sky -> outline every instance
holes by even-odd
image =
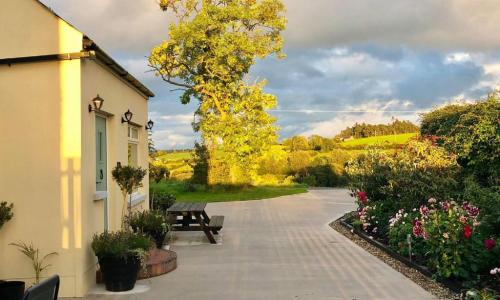
[[[394,118],[418,123],[420,114],[447,103],[480,99],[500,87],[500,9],[497,0],[381,0],[283,0],[287,8],[288,25],[284,33],[286,58],[282,60],[272,57],[258,61],[251,71],[250,78],[269,80],[265,91],[278,96],[278,106],[270,112],[278,118],[279,134],[281,139],[294,135],[308,136],[314,134],[332,137],[355,122],[388,123]],[[41,0],[48,6],[91,38],[132,74],[152,90],[157,95],[149,101],[150,116],[155,122],[153,136],[157,149],[190,148],[198,137],[191,128],[196,103],[182,106],[174,89],[154,75],[147,66],[147,57],[151,48],[168,38],[168,24],[173,21],[172,16],[160,10],[156,0]]]

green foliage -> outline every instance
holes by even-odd
[[[150,178],[154,180],[157,183],[161,181],[161,180],[168,179],[170,175],[170,171],[164,165],[156,163],[150,163],[149,166],[149,170]]]
[[[150,194],[149,192],[150,200],[150,205],[151,209],[160,210],[166,213],[166,210],[176,202],[176,199],[174,195],[168,192],[160,190],[156,190],[152,188],[150,188]]]
[[[298,151],[303,151],[310,150],[310,146],[308,141],[306,137],[300,136],[294,136],[292,137],[284,140],[282,143],[286,148],[293,152]]]
[[[15,205],[11,204],[13,203],[9,204],[6,202],[0,202],[0,229],[1,229],[3,225],[7,222],[12,219],[13,215],[13,211],[12,213],[13,207]]]
[[[396,213],[396,214],[389,222],[388,242],[390,247],[401,255],[410,258],[410,245],[408,242],[408,236],[410,236],[411,246],[411,260],[419,262],[417,263],[425,264],[424,257],[426,253],[425,243],[423,239],[416,239],[412,237],[413,233],[413,222],[416,217],[417,219],[418,214],[414,212],[405,212],[403,208]]]
[[[125,213],[127,209],[128,205],[127,200],[127,196],[132,194],[135,189],[142,187],[142,181],[145,176],[147,171],[140,167],[136,168],[132,166],[121,166],[119,163],[112,171],[112,176],[120,188],[122,192],[123,197],[122,210],[122,214],[121,218],[122,222],[122,229],[125,229]],[[129,215],[130,213],[130,207],[129,209]]]
[[[400,121],[396,119],[390,124],[377,124],[377,125],[361,123],[363,124],[356,123],[353,127],[348,127],[335,137],[344,139],[351,138],[364,138],[376,136],[391,135],[406,133],[415,133],[419,132],[419,127],[415,125],[408,121]]]
[[[333,139],[327,138],[317,135],[313,135],[308,138],[309,148],[315,151],[330,151],[334,149],[335,145]]]
[[[133,257],[143,258],[152,246],[151,240],[145,235],[128,231],[107,232],[107,231],[100,234],[94,234],[92,241],[91,246],[95,254],[98,258],[107,257],[119,257],[125,259]]]
[[[484,187],[476,182],[475,177],[470,176],[465,179],[463,184],[464,186],[463,194],[462,198],[470,202],[480,208],[479,220],[481,223],[480,227],[481,231],[487,235],[492,235],[500,232],[500,186]]]
[[[199,143],[195,143],[195,150],[193,154],[193,162],[191,166],[193,169],[193,175],[191,181],[193,184],[208,185],[209,169],[209,162],[210,158],[208,150],[205,145],[200,145]]]
[[[349,177],[349,187],[353,193],[365,191],[371,203],[384,203],[385,216],[381,219],[386,224],[390,217],[402,208],[408,211],[421,205],[431,196],[440,199],[457,198],[458,194],[457,189],[458,185],[457,180],[460,169],[454,157],[450,155],[442,148],[427,140],[414,140],[398,151],[392,154],[386,154],[378,150],[371,150],[367,153],[349,162],[346,171]],[[388,227],[380,226],[380,231],[384,236]]]
[[[417,210],[407,213],[402,209],[398,211],[394,217],[390,219],[389,243],[391,247],[403,255],[408,255],[408,234],[411,238],[412,258],[425,265],[435,272],[437,278],[453,278],[463,280],[465,287],[476,286],[479,281],[487,282],[490,275],[488,271],[500,262],[500,247],[498,247],[498,236],[485,234],[481,229],[478,219],[479,209],[466,201],[460,206],[454,201],[444,201],[439,203],[431,197],[427,205],[423,205]]]
[[[185,104],[194,99],[198,100],[197,119],[192,123],[195,131],[201,130],[204,143],[211,151],[220,150],[224,152],[231,166],[238,166],[251,177],[256,174],[256,159],[276,138],[275,119],[266,112],[276,105],[276,97],[263,92],[264,80],[249,86],[244,80],[255,60],[273,54],[282,55],[281,50],[283,41],[280,32],[285,29],[284,4],[279,0],[248,1],[244,0],[228,1],[162,0],[159,6],[164,10],[173,12],[179,22],[172,22],[169,28],[169,39],[153,49],[149,58],[150,65],[156,70],[156,74],[169,83],[180,87],[184,92],[179,100]]]
[[[478,182],[486,186],[490,186],[499,185],[500,178],[500,94],[499,92],[489,95],[487,100],[465,105],[452,105],[441,108],[424,115],[422,119],[422,133],[429,135],[437,135],[445,147],[458,156],[458,161],[464,168],[467,173],[476,177]]]
[[[276,145],[271,147],[265,152],[263,154],[259,159],[259,169],[258,174],[263,175],[267,174],[278,175],[287,174],[287,161],[288,153],[284,150],[282,146]]]
[[[117,165],[112,171],[113,178],[119,186],[122,192],[127,194],[131,194],[134,190],[142,186],[142,180],[148,172],[140,167],[136,168],[132,166],[125,166]]]
[[[430,196],[441,199],[445,199],[454,194],[457,184],[456,179],[460,170],[454,157],[450,155],[443,149],[427,140],[416,140],[409,143],[403,148],[392,154],[386,154],[378,150],[371,150],[367,153],[349,162],[347,169],[350,179],[350,187],[353,192],[365,191],[371,201],[393,201],[397,203],[399,208],[410,209],[417,207]]]
[[[39,284],[40,280],[41,273],[52,265],[46,264],[45,261],[51,256],[58,255],[58,253],[56,252],[49,253],[40,258],[39,249],[34,247],[32,243],[27,244],[23,242],[18,242],[16,243],[11,243],[10,245],[17,247],[19,251],[27,257],[31,261],[32,265],[35,275],[35,284]]]
[[[170,230],[170,225],[167,220],[165,211],[157,211],[151,210],[149,211],[145,211],[132,213],[127,219],[127,222],[132,229],[136,233],[143,233],[147,235],[152,238],[155,242],[158,248],[161,248],[166,235]]]

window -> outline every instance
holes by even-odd
[[[136,167],[138,166],[138,151],[139,135],[139,131],[137,127],[129,126],[128,129],[128,165]]]
[[[128,129],[128,138],[130,142],[133,142],[138,143],[139,141],[139,131],[137,127],[129,126]]]

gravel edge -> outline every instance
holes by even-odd
[[[399,260],[395,259],[385,252],[377,247],[369,243],[351,231],[340,223],[340,220],[336,220],[329,225],[334,229],[365,250],[378,258],[388,265],[408,278],[435,296],[440,299],[460,299],[460,295],[450,290],[441,284],[424,275],[418,271],[408,266]]]

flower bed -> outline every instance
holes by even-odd
[[[487,289],[494,293],[500,293],[499,282],[500,269],[497,265],[500,256],[499,241],[497,237],[484,235],[479,228],[481,224],[478,219],[481,210],[467,202],[460,204],[454,201],[438,201],[432,198],[428,200],[428,204],[413,209],[407,212],[403,209],[398,210],[388,221],[377,218],[377,204],[371,206],[365,192],[358,192],[357,196],[359,207],[357,211],[340,222],[349,227],[366,240],[387,252],[395,258],[427,275],[442,282],[449,288],[457,292],[463,289]],[[378,229],[382,222],[387,222],[389,229],[387,235],[380,235]]]
[[[484,293],[492,295],[500,294],[500,246],[498,210],[500,210],[500,190],[494,186],[487,187],[478,185],[476,180],[464,177],[463,167],[458,164],[455,156],[436,144],[433,139],[415,139],[394,153],[388,153],[372,150],[352,161],[347,165],[346,170],[350,178],[350,188],[358,206],[350,222],[355,231],[366,237],[385,250],[395,253],[402,261],[409,260],[414,267],[440,281],[453,283],[461,290],[480,290]]]

